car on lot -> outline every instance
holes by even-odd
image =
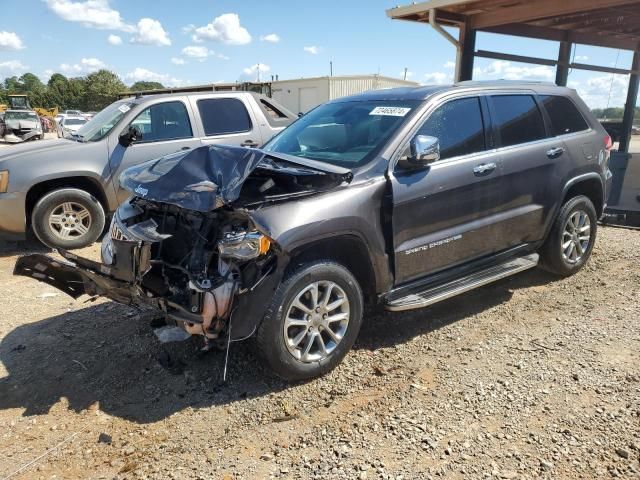
[[[57,134],[58,138],[71,138],[88,120],[83,116],[65,116],[58,122],[57,127]]]
[[[88,245],[100,237],[104,230],[106,218],[129,194],[118,185],[119,174],[128,167],[171,153],[187,151],[205,145],[222,143],[247,147],[258,147],[298,117],[267,97],[247,92],[218,92],[212,93],[154,95],[120,100],[110,105],[77,130],[71,139],[50,140],[31,146],[26,145],[0,151],[0,237],[22,239],[29,228],[46,245],[70,249]]]
[[[28,109],[9,109],[4,112],[4,123],[3,140],[8,143],[20,143],[44,138],[44,133],[40,119],[36,112]]]
[[[213,146],[173,154],[124,170],[120,183],[131,197],[118,208],[102,247],[102,264],[62,251],[66,263],[40,254],[20,258],[14,272],[43,281],[76,298],[84,294],[103,296],[122,303],[152,307],[166,314],[168,324],[222,345],[254,335],[259,350],[273,370],[286,379],[305,379],[326,373],[339,363],[356,340],[366,306],[398,311],[421,308],[539,265],[560,276],[573,275],[587,263],[596,240],[597,222],[603,212],[611,180],[608,164],[611,139],[574,90],[536,83],[469,83],[455,85],[378,90],[329,102],[312,110],[259,149]]]

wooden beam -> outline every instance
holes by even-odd
[[[550,66],[557,66],[557,61],[555,60],[545,59],[536,57],[532,57],[501,53],[489,51],[482,50],[478,50],[475,55],[478,57],[517,62]]]
[[[488,32],[522,37],[542,39],[556,41],[570,41],[573,43],[606,47],[629,50],[637,50],[640,46],[639,42],[633,39],[622,39],[589,33],[582,33],[578,32],[574,33],[557,29],[525,24],[512,24],[486,28],[481,30]]]
[[[540,0],[519,5],[509,8],[505,8],[471,16],[469,19],[470,27],[476,29],[483,29],[502,25],[527,22],[539,19],[575,14],[577,12],[584,12],[636,3],[638,0],[565,0],[561,1],[555,0]]]

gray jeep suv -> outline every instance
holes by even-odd
[[[22,257],[14,272],[46,282],[76,298],[84,294],[101,295],[123,303],[155,308],[164,313],[170,325],[228,348],[229,342],[255,335],[260,352],[279,375],[289,379],[303,379],[323,374],[338,364],[356,340],[366,304],[394,311],[420,308],[538,265],[561,276],[573,275],[586,263],[595,244],[598,218],[602,215],[610,183],[609,160],[610,138],[573,90],[542,84],[497,82],[380,90],[332,101],[309,112],[258,150],[213,146],[173,154],[124,171],[120,183],[131,196],[118,210],[102,246],[102,264],[61,251],[67,262],[40,255]]]

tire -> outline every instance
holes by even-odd
[[[47,193],[37,202],[32,212],[31,219],[32,230],[38,239],[47,246],[54,248],[72,249],[85,247],[93,243],[100,237],[105,225],[105,212],[99,201],[91,194],[83,190],[72,188],[64,188]]]
[[[326,374],[338,365],[353,345],[359,332],[362,321],[363,307],[363,297],[361,289],[355,278],[345,267],[331,261],[323,260],[304,265],[287,276],[277,289],[257,332],[256,342],[259,353],[277,375],[287,380],[306,380]],[[331,291],[328,304],[329,310],[314,311],[313,317],[294,305],[300,294],[310,287],[300,298],[303,307],[308,308],[313,305],[312,295],[313,285],[318,285],[316,305],[323,305],[327,290]],[[287,346],[287,339],[297,338],[305,333],[298,347]],[[291,325],[285,330],[285,325],[289,322],[288,318],[294,318],[298,323],[303,322],[307,326]],[[312,342],[307,355],[303,356],[310,337],[316,337]],[[331,310],[332,305],[338,304],[340,299],[347,299],[337,307]],[[321,342],[329,352],[326,356],[321,349]],[[328,324],[334,337],[331,337],[326,330]],[[345,310],[347,319],[344,325]]]
[[[589,259],[596,241],[597,227],[597,215],[593,204],[587,196],[577,196],[568,200],[562,207],[549,235],[540,251],[541,261],[541,267],[550,272],[565,277],[571,276],[580,270]]]

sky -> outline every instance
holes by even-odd
[[[334,75],[378,74],[402,78],[407,68],[407,79],[424,84],[453,82],[455,48],[428,25],[388,19],[384,10],[406,2],[395,0],[305,0],[246,1],[213,0],[21,0],[12,8],[4,8],[0,21],[0,79],[32,71],[46,82],[52,73],[59,72],[69,76],[83,76],[102,67],[114,71],[129,85],[139,80],[159,81],[166,86],[173,86],[266,79],[276,74],[282,79],[329,75],[331,61]],[[577,90],[591,108],[624,106],[628,80],[626,76],[572,70],[568,84]],[[476,58],[474,79],[519,79],[555,81],[555,69],[550,67]],[[555,42],[479,33],[476,49],[556,59],[559,45]],[[631,68],[632,52],[578,45],[572,54],[575,62]]]

